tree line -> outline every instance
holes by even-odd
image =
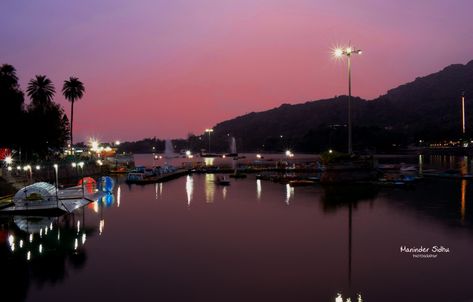
[[[1,116],[0,121],[1,125],[0,148],[10,148],[21,154],[22,158],[41,159],[59,154],[67,144],[69,140],[73,146],[72,133],[74,103],[82,97],[85,91],[83,83],[77,77],[71,77],[64,81],[61,92],[71,105],[70,121],[61,105],[55,102],[56,89],[52,81],[46,75],[37,75],[29,81],[26,90],[26,95],[30,100],[29,104],[25,102],[25,93],[20,87],[16,70],[12,65],[4,64],[0,66],[0,96]]]

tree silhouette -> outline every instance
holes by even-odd
[[[83,83],[79,79],[75,77],[70,77],[69,80],[65,80],[63,85],[62,92],[64,96],[71,104],[70,127],[70,138],[71,152],[73,147],[73,118],[74,106],[74,102],[82,98],[85,90]]]
[[[22,121],[24,117],[24,97],[23,92],[19,89],[18,79],[15,68],[11,65],[7,64],[0,65],[0,105],[2,109],[1,129],[5,129],[0,136],[0,146],[13,148],[14,147],[19,147],[21,144]]]
[[[40,107],[44,108],[52,103],[53,98],[55,93],[55,89],[53,84],[51,80],[44,75],[36,75],[34,79],[30,80],[28,84],[27,90],[27,94],[32,100],[31,106]]]

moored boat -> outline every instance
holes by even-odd
[[[225,176],[217,176],[216,180],[215,178],[215,182],[218,186],[219,185],[225,186],[230,185],[230,180]]]

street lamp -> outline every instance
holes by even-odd
[[[79,162],[78,165],[80,167],[81,171],[81,175],[80,178],[81,176],[82,197],[84,198],[85,193],[84,190],[84,183],[83,172],[84,162]]]
[[[352,152],[352,136],[351,113],[351,56],[355,54],[362,54],[362,51],[359,49],[354,48],[354,47],[349,46],[345,48],[336,48],[333,52],[334,57],[339,58],[345,56],[347,57],[348,69],[348,93],[349,91],[348,100],[348,153],[351,154]]]
[[[11,155],[9,155],[5,157],[4,160],[5,164],[11,166],[13,163],[13,159]]]
[[[208,153],[212,152],[210,150],[211,136],[211,134],[214,130],[212,128],[208,128],[204,130],[206,131],[204,132],[207,132],[209,137],[208,143],[209,145],[208,149]]]

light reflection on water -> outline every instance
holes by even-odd
[[[293,187],[255,179],[253,174],[242,180],[232,180],[228,188],[215,185],[215,174],[185,176],[164,184],[143,186],[124,186],[119,180],[115,197],[102,200],[68,218],[48,220],[34,233],[23,232],[14,221],[6,223],[8,232],[14,236],[7,255],[23,251],[19,259],[4,257],[0,261],[18,261],[11,269],[24,270],[27,259],[36,269],[35,274],[25,274],[23,278],[16,278],[13,287],[24,286],[19,292],[24,292],[30,301],[53,301],[59,292],[70,292],[79,282],[83,290],[82,296],[71,295],[67,301],[97,300],[192,301],[252,301],[255,296],[260,301],[332,301],[337,291],[354,298],[361,291],[365,301],[460,301],[470,298],[468,273],[473,269],[473,261],[470,255],[473,249],[472,214],[468,210],[472,189],[470,181],[427,180],[412,190],[385,188],[351,188]],[[449,246],[454,252],[427,263],[399,253],[399,245],[429,245],[434,244]],[[436,276],[427,283],[419,279],[420,275]],[[53,237],[59,242],[54,248],[45,244]],[[61,282],[47,282],[57,275]],[[101,292],[94,291],[94,284],[100,284]],[[415,287],[415,292],[401,290]],[[35,227],[30,219],[30,231]],[[40,288],[31,284],[44,284]],[[349,230],[349,216],[352,223]],[[192,211],[187,210],[192,203]]]
[[[205,174],[205,193],[206,199],[205,199],[207,203],[213,203],[214,199],[215,192],[215,188],[216,184],[215,183],[215,175],[213,174]]]
[[[290,200],[294,197],[294,187],[292,187],[288,184],[285,185],[286,189],[286,195],[285,204],[288,205],[290,204]]]
[[[187,201],[187,205],[190,206],[192,200],[193,194],[193,178],[191,175],[187,175],[186,178],[186,187]]]
[[[258,179],[256,181],[256,191],[258,202],[261,198],[262,190],[261,180],[259,179]]]

